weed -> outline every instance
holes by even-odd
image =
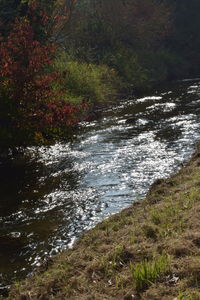
[[[116,246],[113,252],[108,256],[102,256],[100,264],[104,271],[107,276],[111,276],[113,274],[114,270],[116,270],[120,268],[129,260],[130,256],[130,255],[123,245],[119,245],[117,246]]]
[[[135,287],[137,291],[143,290],[156,281],[160,276],[170,270],[170,259],[168,255],[164,254],[163,255],[156,257],[152,261],[148,261],[146,260],[142,262],[135,266],[132,264],[130,264],[130,270],[134,281]]]
[[[117,289],[123,289],[124,288],[124,284],[125,278],[121,275],[117,276],[116,276],[115,280],[115,284]]]
[[[157,240],[157,228],[154,228],[152,225],[146,224],[142,226],[142,229],[144,233],[147,238],[150,238],[154,240]]]
[[[157,210],[153,209],[151,213],[151,218],[152,222],[156,225],[159,225],[161,222],[161,216],[159,212]]]
[[[177,295],[177,300],[200,300],[200,293],[196,291],[188,291],[184,292],[180,292],[178,296]]]

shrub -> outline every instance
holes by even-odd
[[[0,147],[12,147],[44,142],[46,137],[59,132],[58,128],[69,125],[77,121],[77,113],[85,107],[84,105],[74,106],[70,103],[63,100],[63,91],[58,88],[60,80],[60,75],[51,68],[56,49],[46,41],[41,41],[37,40],[37,29],[32,24],[32,20],[35,20],[36,11],[35,2],[30,3],[34,3],[26,17],[17,18],[10,33],[7,37],[0,36],[0,131]],[[41,25],[45,26],[47,17],[45,12],[40,12],[41,21]]]
[[[119,81],[115,71],[112,69],[104,65],[97,65],[84,62],[77,61],[65,53],[63,53],[56,59],[55,66],[55,71],[63,73],[63,78],[61,86],[66,92],[65,99],[66,99],[73,103],[78,103],[84,100],[91,103],[107,102],[115,97],[117,89],[117,85],[119,85]]]
[[[123,79],[126,85],[126,86],[136,88],[134,89],[140,88],[144,86],[148,86],[149,84],[150,79],[148,76],[148,70],[144,67],[140,61],[140,59],[138,53],[134,50],[122,44],[117,44],[113,52],[108,53],[104,56],[103,61],[107,64],[115,68],[119,74]]]

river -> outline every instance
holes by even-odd
[[[167,177],[179,168],[192,154],[196,141],[200,139],[200,80],[187,80],[173,83],[161,88],[148,96],[121,101],[118,105],[104,111],[100,120],[89,123],[82,123],[70,142],[60,143],[47,147],[35,147],[26,149],[23,156],[5,158],[0,161],[0,288],[2,294],[12,281],[24,278],[38,266],[44,258],[72,246],[75,240],[85,231],[107,217],[129,206],[135,201],[144,197],[150,186],[156,179]],[[134,118],[133,122],[126,122],[129,118]]]

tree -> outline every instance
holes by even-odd
[[[41,38],[41,32],[45,32],[45,27],[48,22],[48,16],[46,12],[38,10],[37,3],[33,1],[29,3],[29,8],[25,17],[20,17],[16,18],[11,31],[8,37],[1,36],[0,43],[0,81],[1,85],[0,94],[0,136],[2,145],[16,146],[36,142],[40,139],[44,141],[44,137],[53,129],[69,125],[76,121],[76,113],[84,107],[75,107],[63,100],[63,91],[56,87],[61,79],[60,75],[52,71],[51,67],[55,53],[56,47],[43,39],[39,41],[38,37]],[[40,33],[38,33],[38,23],[40,20],[40,25]]]

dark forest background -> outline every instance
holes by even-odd
[[[89,114],[95,107],[107,102],[113,102],[121,94],[123,95],[148,90],[164,81],[199,76],[200,54],[200,1],[196,0],[68,0],[39,0],[35,1],[21,0],[0,0],[0,141],[1,147],[14,147],[24,145],[44,143],[57,137],[65,135],[66,129],[80,121],[89,118]]]

